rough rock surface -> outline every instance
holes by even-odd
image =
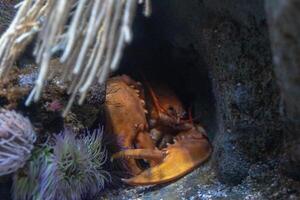
[[[273,70],[272,59],[267,22],[263,2],[259,0],[250,1],[244,0],[227,0],[223,1],[215,0],[190,0],[186,1],[174,0],[168,0],[153,4],[153,15],[141,29],[145,31],[140,40],[138,31],[136,34],[141,44],[146,45],[147,40],[151,40],[151,47],[164,56],[152,57],[156,54],[147,53],[152,56],[145,63],[155,60],[164,64],[157,69],[162,73],[162,68],[169,68],[165,78],[183,76],[191,81],[183,90],[189,90],[193,88],[192,92],[198,93],[199,97],[192,99],[195,109],[195,116],[203,115],[203,111],[214,112],[214,109],[207,109],[207,107],[214,107],[214,101],[209,100],[204,104],[198,100],[208,97],[205,88],[210,88],[214,94],[216,110],[216,123],[211,124],[204,120],[200,120],[207,130],[214,144],[214,153],[212,158],[217,175],[222,182],[232,185],[240,183],[248,174],[250,166],[256,162],[267,158],[281,149],[282,126],[279,111],[280,96]],[[206,77],[210,78],[209,82],[198,81]],[[179,77],[174,79],[182,85]],[[211,128],[217,124],[218,130]],[[152,46],[158,40],[156,47]],[[134,46],[134,51],[139,47]],[[151,70],[155,70],[153,64]],[[196,73],[198,77],[194,78]]]
[[[285,133],[284,149],[282,159],[282,165],[285,170],[291,177],[295,177],[300,181],[300,102],[300,43],[299,37],[300,35],[300,2],[296,0],[275,0],[277,1],[267,0],[266,5],[270,27],[270,32],[273,50],[275,69],[279,86],[281,90],[285,110],[282,111],[285,119]]]
[[[136,40],[128,50],[139,54],[132,53],[132,61],[124,62],[131,67],[135,65],[138,67],[148,65],[152,67],[146,72],[155,70],[154,66],[158,65],[158,74],[164,74],[165,79],[173,79],[182,84],[180,76],[187,76],[192,82],[182,87],[186,90],[197,91],[201,96],[192,100],[196,116],[203,115],[203,111],[214,112],[214,102],[217,113],[208,119],[217,121],[209,124],[205,119],[199,121],[205,126],[214,145],[214,153],[210,162],[177,182],[163,187],[135,188],[127,188],[123,190],[114,190],[104,194],[104,198],[123,199],[131,198],[147,199],[151,198],[172,199],[298,199],[300,194],[299,183],[292,180],[281,174],[281,163],[278,156],[283,149],[283,119],[279,112],[282,107],[279,90],[273,68],[271,47],[265,10],[264,1],[258,0],[249,1],[245,0],[166,0],[153,3],[153,15],[151,19],[139,22],[135,36]],[[198,102],[199,98],[206,98],[205,88],[211,88],[214,94],[215,102],[210,99],[205,102]],[[192,68],[199,78],[194,79],[193,73],[186,73]],[[210,78],[211,82],[198,81],[206,76]],[[144,46],[152,48],[149,53]],[[218,124],[218,130],[212,127]],[[167,67],[167,74],[163,71]]]
[[[162,186],[146,187],[125,188],[117,190],[112,190],[106,191],[94,198],[95,200],[112,199],[116,200],[139,199],[152,199],[175,200],[192,200],[196,199],[205,200],[239,200],[243,199],[248,200],[279,200],[284,199],[295,200],[299,199],[300,195],[299,191],[300,183],[295,182],[279,174],[278,163],[275,161],[267,161],[262,163],[258,163],[251,166],[249,172],[249,176],[239,185],[229,187],[219,181],[215,172],[210,165],[212,164],[210,162],[176,182],[171,184]]]
[[[210,27],[204,27],[202,31],[202,42],[204,49],[202,53],[211,71],[218,111],[219,132],[214,142],[215,150],[214,158],[216,163],[216,171],[221,181],[228,184],[234,185],[239,183],[247,176],[251,164],[264,159],[274,153],[279,151],[281,146],[281,121],[278,109],[279,107],[279,95],[272,69],[272,60],[267,27],[264,11],[264,5],[262,1],[226,1],[222,3],[218,1],[205,1],[203,5],[211,9],[208,15],[215,16]],[[213,6],[221,4],[220,8]]]
[[[10,22],[14,15],[16,11],[16,8],[15,10],[14,5],[19,2],[21,1],[19,0],[0,0],[0,34],[0,36],[2,32],[6,30],[10,23]]]

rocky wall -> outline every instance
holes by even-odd
[[[284,146],[281,158],[284,171],[292,177],[300,180],[300,100],[300,33],[300,2],[296,0],[275,0],[277,1],[267,0],[266,3],[266,7],[270,28],[270,33],[272,44],[274,65],[278,83],[280,87],[283,105],[281,111],[285,121],[284,134]]]
[[[212,157],[218,176],[223,182],[234,185],[240,183],[248,174],[249,167],[257,161],[262,160],[280,150],[281,146],[282,126],[279,111],[280,96],[273,71],[272,56],[270,46],[268,29],[264,7],[264,2],[259,0],[250,1],[244,0],[191,0],[185,1],[174,0],[170,1],[164,1],[154,4],[153,22],[159,23],[159,33],[171,43],[177,49],[195,49],[195,53],[204,61],[195,66],[200,69],[208,68],[209,76],[213,86],[214,97],[216,101],[217,112],[218,130],[215,134],[214,145],[215,150]]]

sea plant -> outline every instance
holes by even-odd
[[[36,44],[33,50],[33,54],[40,69],[40,71],[34,87],[26,102],[27,105],[33,101],[37,101],[41,95],[41,92],[48,79],[52,79],[52,75],[56,72],[60,78],[61,82],[70,83],[68,92],[72,95],[64,113],[64,116],[70,108],[77,94],[80,95],[79,103],[82,103],[90,87],[97,81],[103,83],[107,78],[111,71],[117,69],[125,47],[133,38],[131,29],[136,12],[138,4],[145,4],[144,15],[149,16],[151,12],[151,0],[61,0],[57,1],[49,0],[23,0],[17,5],[18,9],[14,19],[9,27],[3,34],[0,39],[0,76],[5,77],[15,61],[35,37]],[[57,52],[61,52],[60,61],[63,65],[63,69],[56,71],[50,64],[50,60]]]
[[[77,139],[75,138],[75,134],[65,129],[64,133],[56,136],[56,143],[53,149],[54,153],[53,162],[53,172],[54,178],[50,187],[55,188],[52,195],[57,199],[72,199],[77,200],[88,194],[92,195],[104,187],[104,183],[109,180],[109,173],[102,169],[102,167],[106,160],[106,151],[102,145],[102,130],[99,129],[94,131],[91,135],[83,136]]]
[[[27,160],[30,158],[32,149],[33,149],[34,145],[33,145],[36,139],[36,134],[29,120],[21,115],[13,111],[2,109],[0,112],[0,176],[11,173],[24,166]]]
[[[48,164],[50,160],[53,155],[50,148],[46,146],[47,147],[36,147],[33,151],[32,156],[23,168],[18,170],[14,175],[13,179],[12,192],[12,198],[15,200],[28,200],[35,199],[33,200],[43,199],[43,195],[41,192],[41,181],[42,175],[46,173],[51,169],[51,165]]]
[[[55,136],[52,145],[50,141],[46,146],[47,148],[43,150],[37,155],[34,156],[26,166],[27,173],[18,173],[15,177],[13,186],[14,200],[19,200],[21,196],[24,200],[35,199],[52,200],[56,199],[65,200],[69,199],[76,200],[82,199],[86,196],[93,196],[103,188],[106,182],[110,181],[110,174],[102,168],[107,159],[107,154],[102,139],[102,129],[97,129],[91,133],[87,132],[81,136],[76,138],[76,134],[69,130],[65,130],[61,133]]]

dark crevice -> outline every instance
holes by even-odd
[[[162,83],[168,85],[179,97],[187,109],[191,108],[194,120],[202,125],[207,129],[209,133],[213,133],[215,109],[211,83],[209,76],[208,68],[199,53],[195,48],[193,44],[191,44],[186,47],[177,46],[168,40],[168,34],[165,34],[163,24],[161,23],[157,23],[155,16],[149,19],[139,16],[134,24],[134,40],[126,49],[120,65],[120,69],[114,74],[127,74],[137,81],[143,81],[145,77],[148,81]],[[214,135],[210,135],[211,139]]]

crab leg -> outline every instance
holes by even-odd
[[[164,159],[164,155],[165,156],[163,151],[156,149],[130,149],[126,150],[118,152],[111,157],[111,160],[127,157],[127,158],[144,159],[155,160],[156,162],[160,162]]]
[[[145,151],[141,149],[137,149],[128,151],[128,150],[115,156],[115,157],[119,157],[126,156],[136,158],[136,157],[141,158],[153,159],[155,157],[160,154],[164,156],[161,163],[144,171],[138,175],[128,179],[122,179],[125,183],[132,185],[147,185],[160,184],[169,182],[174,181],[180,178],[190,172],[197,167],[202,163],[208,159],[212,151],[212,147],[207,139],[194,128],[186,133],[181,134],[175,138],[175,142],[166,148],[162,150],[149,150]],[[151,152],[154,156],[150,156]]]

